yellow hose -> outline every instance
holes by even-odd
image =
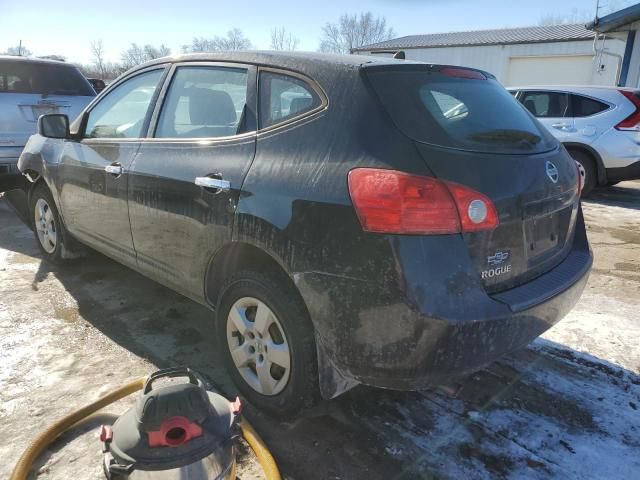
[[[240,422],[240,427],[242,431],[243,437],[251,447],[264,471],[267,480],[280,480],[281,478],[278,468],[272,455],[260,437],[251,425],[243,418]]]
[[[10,480],[27,480],[29,472],[33,464],[43,451],[57,438],[81,420],[101,409],[143,388],[147,377],[143,377],[122,386],[64,417],[52,425],[34,439],[20,457],[11,475]],[[262,440],[250,424],[243,419],[240,423],[243,436],[254,452],[265,473],[266,480],[282,480],[279,471],[273,457]]]

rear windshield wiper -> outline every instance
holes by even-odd
[[[477,133],[469,136],[469,139],[479,142],[495,142],[526,143],[532,145],[536,145],[541,141],[541,137],[528,131],[504,129]]]

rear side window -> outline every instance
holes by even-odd
[[[605,103],[601,102],[594,99],[575,94],[571,95],[572,99],[572,117],[587,117],[601,112],[608,109],[610,107]]]
[[[265,128],[298,116],[315,109],[322,104],[320,97],[308,83],[298,78],[287,75],[265,71],[260,73],[259,83],[260,109],[260,127]]]
[[[524,92],[520,100],[523,104],[534,116],[542,118],[561,118],[569,116],[570,105],[569,100],[570,96],[566,93],[556,92]]]
[[[68,65],[61,65],[45,63],[33,63],[22,61],[2,60],[0,64],[0,92],[11,93],[75,96],[95,96],[95,93],[89,83],[76,68]]]
[[[434,66],[407,65],[402,67],[370,67],[365,70],[377,95],[399,129],[412,138],[421,142],[449,148],[490,153],[527,153],[545,151],[555,148],[557,143],[545,129],[541,127],[497,81],[474,70]]]
[[[162,138],[211,138],[235,135],[238,131],[247,96],[247,70],[234,68],[212,67],[179,67],[171,83],[159,119],[155,137]]]

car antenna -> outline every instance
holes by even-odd
[[[405,57],[405,52],[402,50],[398,50],[393,56],[394,59],[399,59],[403,60],[407,57]]]

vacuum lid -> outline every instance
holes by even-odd
[[[233,404],[220,395],[207,391],[201,379],[189,368],[171,368],[156,372],[149,377],[135,405],[116,420],[110,432],[103,431],[101,438],[105,444],[105,448],[114,458],[111,469],[120,473],[130,473],[133,469],[155,471],[176,468],[196,462],[217,451],[216,457],[223,463],[233,461],[232,439],[237,435],[236,419],[239,409],[239,403]],[[186,383],[172,383],[153,388],[158,378],[185,377],[190,381]]]

